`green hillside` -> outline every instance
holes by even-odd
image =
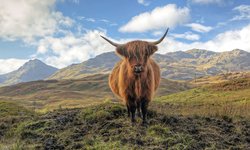
[[[233,117],[239,117],[250,118],[250,78],[242,78],[240,79],[234,79],[229,81],[208,85],[193,89],[165,96],[158,97],[155,101],[157,101],[161,107],[165,107],[165,105],[169,106],[168,109],[161,110],[167,112],[170,114],[193,115],[214,116],[220,116],[227,115]]]

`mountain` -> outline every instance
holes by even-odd
[[[179,80],[188,80],[204,76],[215,75],[221,73],[244,71],[250,70],[250,53],[242,50],[237,49],[230,51],[220,53],[206,50],[198,49],[190,49],[192,50],[172,52],[164,54],[154,54],[153,57],[161,67],[162,77],[170,79]],[[108,52],[97,56],[84,62],[79,64],[75,64],[59,70],[56,73],[49,77],[49,79],[76,79],[81,78],[87,76],[91,74],[104,73],[109,73],[112,69],[116,62],[117,62],[121,59],[113,52]]]
[[[58,70],[58,69],[51,66],[47,65],[41,61],[37,59],[35,59],[27,62],[22,66],[18,69],[12,72],[6,74],[0,75],[0,84],[1,86],[6,85],[10,85],[22,82],[25,82],[38,80],[42,80],[49,77],[50,76]]]
[[[198,49],[190,49],[192,50],[188,50],[185,52],[183,52],[190,55],[194,58],[207,58],[212,56],[216,54],[216,52],[206,50]]]
[[[114,52],[110,52],[108,53],[104,53],[99,55],[94,58],[92,58],[79,64],[74,64],[62,69],[58,70],[56,73],[49,77],[49,79],[79,79],[86,76],[94,74],[102,74],[109,73],[112,69],[115,63],[119,61],[120,59]]]

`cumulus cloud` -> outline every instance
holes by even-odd
[[[0,75],[3,74],[10,72],[17,69],[24,64],[27,60],[23,59],[19,59],[12,58],[8,59],[0,59]]]
[[[40,1],[32,0],[8,0],[6,1],[1,1],[0,8],[0,38],[7,40],[12,40],[21,39],[25,41],[30,41],[37,37],[42,37],[52,35],[56,32],[60,31],[64,27],[70,26],[73,24],[73,20],[68,17],[66,17],[60,12],[54,10],[54,6],[57,0],[44,0]]]
[[[231,20],[231,21],[244,20],[249,20],[250,18],[250,5],[242,5],[238,6],[233,9],[234,11],[238,11],[240,14],[236,16],[234,16]]]
[[[37,51],[36,57],[41,57],[47,63],[53,66],[60,68],[65,67],[73,63],[79,63],[102,53],[115,50],[113,49],[115,48],[101,38],[100,35],[106,35],[106,33],[102,31],[94,30],[90,30],[83,34],[79,35],[78,36],[71,33],[66,35],[65,36],[60,38],[50,37],[40,40],[39,45]]]
[[[147,6],[150,4],[148,1],[144,0],[137,0],[138,3],[142,5]]]
[[[74,63],[79,63],[84,61],[95,56],[105,52],[113,51],[116,49],[100,37],[101,34],[116,42],[123,43],[130,41],[135,39],[125,39],[115,40],[107,36],[105,31],[91,30],[84,33],[77,35],[70,33],[67,34],[63,37],[58,38],[54,37],[47,37],[39,41],[39,44],[37,49],[37,53],[34,57],[38,58],[42,60],[48,64],[60,68],[65,67]],[[185,36],[194,34],[192,33],[176,34],[171,34],[165,38],[163,42],[159,45],[159,49],[157,53],[161,53],[163,54],[171,51],[186,50],[194,48],[213,50],[218,52],[227,51],[238,48],[250,52],[250,47],[249,43],[250,35],[250,24],[238,30],[230,30],[219,34],[214,38],[208,41],[203,42],[199,42],[195,41],[190,43],[182,42],[178,41],[178,38],[186,38]],[[26,60],[15,60],[15,59],[11,61],[9,60],[0,60],[0,73],[5,73],[16,69],[23,64]],[[163,32],[159,31],[158,36],[162,36]],[[157,39],[143,39],[149,41],[153,41]],[[194,37],[190,38],[189,39],[195,39]]]
[[[155,36],[160,36],[164,34],[164,32],[162,31],[155,31],[151,34]]]
[[[124,32],[145,32],[145,31],[161,29],[161,28],[174,27],[174,26],[186,23],[189,20],[190,16],[190,11],[187,7],[179,8],[174,4],[169,4],[167,5],[162,7],[158,7],[154,9],[150,12],[145,12],[133,17],[128,23],[119,28],[119,31]]]
[[[120,43],[124,43],[128,41],[135,40],[133,39],[121,39],[117,41],[107,36],[105,31],[94,30],[90,30],[80,35],[68,34],[64,37],[58,38],[52,37],[48,37],[42,40],[40,40],[37,52],[38,53],[36,57],[40,57],[47,63],[53,66],[60,68],[65,67],[73,63],[79,63],[84,61],[95,56],[105,52],[113,51],[116,49],[100,37],[101,34],[115,41]],[[248,25],[239,30],[233,30],[227,31],[223,33],[218,34],[215,38],[205,42],[198,42],[195,40],[199,40],[200,36],[191,32],[186,32],[183,34],[171,34],[159,45],[159,49],[158,53],[165,53],[171,51],[185,50],[195,48],[206,49],[220,52],[234,49],[239,48],[250,52],[250,46],[248,41],[250,38],[250,25]],[[181,42],[177,40],[180,38],[186,39],[192,41],[196,42]],[[162,36],[163,32],[158,30],[154,35]],[[153,41],[156,39],[143,39],[149,41]]]
[[[208,32],[212,30],[213,28],[209,26],[205,26],[198,23],[191,23],[189,24],[184,25],[188,27],[189,27],[194,31],[203,33],[204,32]]]
[[[191,32],[186,32],[183,34],[170,34],[175,38],[180,38],[192,41],[195,41],[200,39],[200,36],[197,34],[195,34]]]
[[[165,39],[161,45],[160,43],[159,53],[165,53],[171,51],[185,50],[194,48],[205,49],[206,49],[219,52],[227,51],[238,48],[250,52],[250,47],[249,43],[250,35],[250,24],[238,30],[230,30],[219,34],[214,38],[210,40],[205,42],[201,42],[185,43],[177,41],[174,39],[170,37]]]

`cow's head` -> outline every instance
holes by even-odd
[[[148,62],[148,58],[155,52],[157,51],[157,47],[156,45],[158,44],[164,39],[168,32],[168,28],[167,30],[163,36],[158,40],[154,42],[140,41],[138,40],[129,42],[125,44],[119,44],[112,41],[102,36],[100,36],[111,44],[116,47],[116,51],[118,55],[122,56],[128,63],[130,67],[128,68],[136,75],[138,75],[143,72]]]

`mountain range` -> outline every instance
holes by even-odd
[[[198,49],[190,49],[192,50],[183,51],[171,52],[164,54],[157,54],[157,53],[152,56],[155,61],[160,65],[161,69],[161,74],[163,78],[171,79],[176,80],[190,80],[196,78],[223,73],[233,72],[248,71],[250,70],[250,53],[239,49],[235,49],[231,51],[221,52],[215,52],[206,50]],[[78,64],[73,64],[67,67],[60,69],[55,68],[46,64],[39,60],[31,60],[25,64],[17,70],[0,76],[0,86],[15,84],[21,82],[49,79],[49,80],[54,79],[58,80],[65,79],[79,79],[90,75],[97,74],[105,74],[109,73],[112,69],[116,62],[122,59],[116,55],[115,52],[108,52],[99,55],[95,57],[83,62]]]
[[[54,67],[48,65],[37,59],[33,59],[35,60],[30,60],[27,62],[22,66],[16,70],[12,72],[6,74],[0,75],[0,84],[1,86],[8,85],[16,84],[16,83],[32,81],[38,80],[42,80],[47,78],[56,72],[58,69]]]
[[[237,49],[230,51],[220,53],[206,50],[198,49],[190,49],[192,50],[172,52],[164,54],[154,54],[153,59],[160,65],[161,69],[161,73],[163,78],[178,80],[188,80],[204,76],[215,75],[221,73],[234,72],[250,70],[250,53],[242,50]],[[112,69],[115,63],[121,59],[113,52],[107,52],[109,53],[104,53],[93,58],[83,62],[79,64],[75,64],[59,70],[54,74],[47,79],[75,79],[84,77],[90,74],[103,73],[109,73]]]

